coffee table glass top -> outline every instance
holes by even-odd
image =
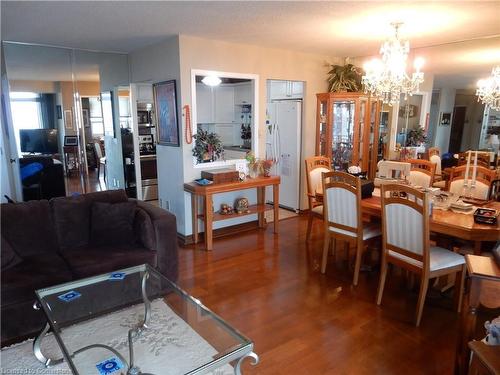
[[[253,343],[223,320],[147,264],[35,291],[39,302],[44,311],[67,364],[75,374],[197,374],[208,373],[216,369],[218,374],[239,373],[239,360],[249,355],[257,362],[258,358],[253,353]],[[36,357],[43,362],[50,356],[44,352],[43,333],[35,342],[34,349]],[[49,359],[47,365],[56,364],[61,360]]]

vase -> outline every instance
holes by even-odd
[[[249,169],[249,177],[251,178],[255,178],[259,176],[259,167],[258,163],[249,163],[248,167]]]
[[[271,175],[271,167],[264,167],[264,177],[270,177]]]

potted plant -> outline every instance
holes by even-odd
[[[328,73],[328,88],[329,92],[357,92],[361,90],[362,70],[352,64],[348,64],[344,65],[331,65],[331,69]]]
[[[427,142],[427,138],[426,136],[425,129],[419,126],[415,129],[413,129],[409,130],[407,137],[406,144],[407,147],[417,147]]]
[[[202,163],[214,161],[222,157],[224,152],[223,146],[219,136],[215,133],[211,132],[201,129],[199,129],[193,137],[195,140],[195,144],[192,151],[193,155],[197,160],[198,163]]]

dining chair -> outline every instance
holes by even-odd
[[[403,179],[409,176],[411,168],[411,164],[406,162],[390,161],[382,160],[378,162],[377,167],[378,168],[377,177],[386,178],[398,178]]]
[[[406,161],[409,162],[411,166],[410,173],[408,179],[412,185],[421,186],[421,187],[428,188],[432,186],[434,179],[436,165],[430,161],[422,159],[410,159]]]
[[[475,186],[471,191],[471,196],[477,199],[481,199],[485,200],[489,199],[491,185],[496,178],[496,173],[494,170],[478,165],[477,168],[477,174]],[[449,183],[449,191],[455,194],[459,195],[463,194],[464,182],[466,170],[467,168],[465,164],[457,167],[452,168],[450,172]],[[473,170],[472,164],[469,168],[468,182],[470,186]]]
[[[361,179],[344,172],[339,172],[331,171],[322,174],[324,215],[324,245],[323,250],[321,272],[325,274],[327,262],[328,253],[332,239],[344,241],[349,244],[355,243],[356,249],[356,255],[353,281],[353,285],[357,286],[364,247],[366,242],[380,236],[381,232],[380,226],[376,224],[367,224],[363,223],[361,210]]]
[[[433,156],[435,155],[440,156],[440,149],[437,147],[430,147],[428,150],[429,159]]]
[[[449,274],[456,274],[455,283],[455,301],[457,312],[461,310],[464,282],[466,270],[464,257],[441,247],[431,247],[429,237],[429,200],[427,194],[411,187],[399,184],[387,184],[382,186],[381,193],[382,219],[382,261],[380,278],[377,296],[377,305],[381,304],[389,263],[403,268],[420,276],[421,282],[415,318],[415,323],[418,327],[421,320],[426,294],[430,279]]]
[[[317,195],[317,191],[321,189],[322,180],[321,175],[325,172],[329,172],[331,169],[331,161],[329,158],[321,156],[313,156],[305,159],[305,164],[307,180],[307,190],[309,209],[309,213],[306,240],[309,241],[311,234],[314,217],[323,220],[323,202]]]
[[[432,186],[435,187],[445,190],[447,181],[443,179],[442,172],[441,158],[439,154],[439,151],[436,153],[431,154],[431,148],[429,151],[429,161],[435,164],[435,171],[434,178]]]
[[[104,156],[103,155],[101,147],[99,143],[95,141],[94,146],[96,156],[97,172],[97,178],[99,181],[100,175],[100,166],[103,165],[103,174],[105,182],[106,180],[106,157]]]
[[[488,152],[478,152],[478,166],[483,166],[481,167],[489,168],[490,166],[490,153]],[[466,165],[468,160],[469,152],[462,152],[458,154],[458,163],[457,161],[458,166]],[[471,162],[473,162],[475,153],[475,151],[470,151],[471,153]]]

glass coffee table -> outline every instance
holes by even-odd
[[[258,357],[253,351],[253,342],[240,333],[223,320],[154,269],[146,264],[35,291],[38,300],[33,307],[44,310],[48,323],[33,343],[34,355],[46,366],[67,366],[75,374],[96,375],[177,374],[202,374],[211,373],[215,375],[240,374],[242,361],[249,356],[255,366],[258,362]],[[48,355],[43,340],[51,329],[59,348]]]

